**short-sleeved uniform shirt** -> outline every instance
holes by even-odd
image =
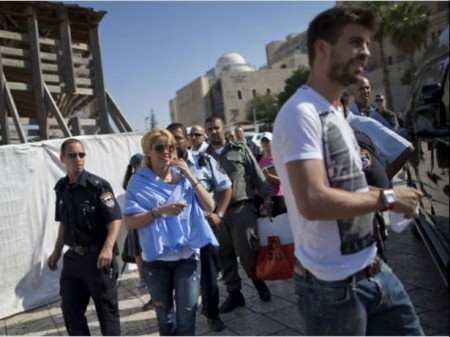
[[[111,222],[122,218],[120,206],[117,202],[110,184],[105,180],[97,176],[84,170],[78,181],[73,184],[69,184],[68,177],[61,178],[55,186],[56,196],[56,211],[55,220],[64,224],[64,244],[70,246],[78,245],[87,246],[98,244],[103,244],[107,236],[108,230],[107,225]]]
[[[243,200],[254,200],[254,189],[256,188],[260,197],[265,197],[270,195],[270,188],[267,180],[261,170],[256,160],[246,145],[241,143],[234,143],[232,142],[225,145],[219,156],[210,145],[206,151],[206,152],[214,157],[228,176],[232,183],[232,195],[230,205]]]
[[[225,172],[221,169],[220,165],[211,155],[204,153],[199,153],[195,154],[191,151],[188,150],[188,154],[186,162],[196,178],[211,195],[214,198],[216,206],[218,201],[214,193],[222,192],[231,186],[231,182],[229,178]]]

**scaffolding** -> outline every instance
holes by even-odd
[[[0,3],[0,144],[24,143],[55,138],[62,138],[85,134],[103,134],[134,131],[106,89],[104,84],[98,27],[106,12],[78,6],[52,2],[24,2],[8,1]],[[110,122],[115,124],[115,131]]]

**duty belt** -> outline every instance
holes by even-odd
[[[245,205],[254,204],[254,201],[250,199],[248,199],[244,200],[238,201],[228,206],[228,209],[231,209],[238,208]]]
[[[79,245],[73,246],[69,246],[69,250],[73,251],[74,252],[79,255],[83,256],[90,253],[95,252],[100,250],[102,246],[102,244],[93,244],[95,245],[83,246]]]
[[[375,259],[370,262],[368,266],[367,266],[361,270],[349,276],[346,280],[350,281],[354,280],[357,282],[361,280],[373,277],[381,271],[381,266],[380,259],[381,258],[377,257]],[[294,268],[294,272],[295,272],[300,275],[310,274],[310,272],[302,266],[300,262],[296,259],[296,262]]]

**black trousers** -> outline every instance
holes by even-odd
[[[218,271],[218,263],[217,256],[219,248],[209,244],[200,249],[201,271],[201,286],[202,308],[202,313],[208,318],[219,318],[219,311],[218,307],[219,303],[219,290],[217,281]]]
[[[94,302],[102,334],[110,336],[116,335],[120,335],[120,323],[118,305],[118,294],[117,287],[118,267],[116,259],[114,257],[110,266],[98,269],[96,265],[99,251],[87,254],[82,256],[72,251],[68,251],[64,256],[64,263],[60,281],[60,292],[62,299],[62,310],[66,328],[69,335],[90,336],[90,332],[85,315],[88,304],[91,296]]]

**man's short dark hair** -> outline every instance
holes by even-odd
[[[205,120],[205,126],[207,123],[214,122],[217,120],[220,120],[223,124],[223,119],[220,117],[216,115],[213,115],[209,117]]]
[[[175,131],[177,129],[181,129],[183,132],[183,134],[186,138],[187,134],[187,130],[184,124],[183,123],[179,123],[175,122],[176,123],[170,123],[172,124],[168,125],[166,129],[171,132]]]
[[[84,149],[84,144],[79,140],[75,138],[70,138],[66,140],[62,143],[60,150],[61,152],[59,153],[64,154],[65,154],[65,150],[68,145],[72,143],[78,143],[82,145]]]
[[[358,24],[368,29],[374,33],[377,29],[377,22],[376,17],[373,11],[367,8],[347,7],[334,7],[317,15],[310,23],[307,32],[307,41],[309,65],[311,68],[315,59],[315,52],[314,45],[317,40],[322,39],[331,44],[335,44],[340,36],[343,27],[350,24]]]

